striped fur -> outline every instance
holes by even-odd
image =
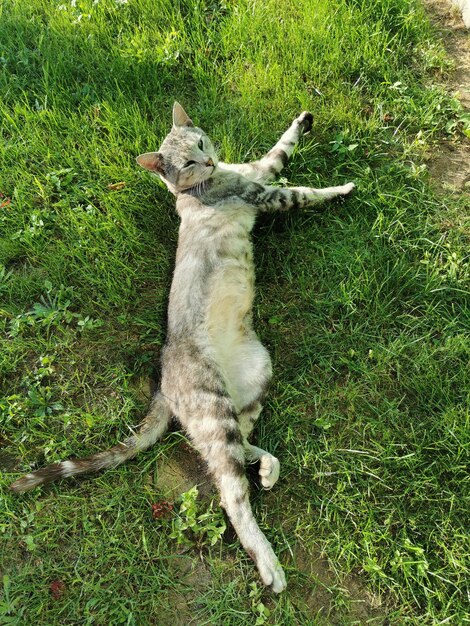
[[[65,461],[60,463],[54,464],[28,474],[13,483],[10,488],[17,493],[29,491],[40,485],[48,484],[58,479],[101,470],[106,468],[115,467],[136,456],[139,452],[152,446],[166,431],[172,416],[167,403],[161,394],[157,393],[153,399],[148,413],[141,425],[137,433],[128,438],[123,442],[114,446],[108,450],[78,459]]]
[[[175,267],[169,301],[167,339],[162,355],[162,384],[138,433],[109,450],[83,459],[67,461],[31,473],[11,485],[18,493],[59,478],[118,465],[154,443],[165,431],[172,416],[176,416],[205,460],[221,494],[221,501],[243,545],[255,562],[264,583],[278,593],[286,587],[285,575],[273,550],[254,518],[249,501],[249,488],[244,469],[245,463],[259,461],[261,482],[264,488],[270,489],[279,478],[280,463],[273,455],[247,442],[254,423],[261,411],[261,403],[271,376],[270,356],[252,329],[252,307],[254,295],[253,253],[250,234],[258,212],[296,209],[348,193],[354,188],[353,184],[321,189],[301,187],[286,189],[267,185],[284,167],[301,135],[311,129],[312,117],[310,113],[302,113],[264,157],[252,163],[231,165],[219,163],[211,142],[205,133],[195,126],[179,104],[175,103],[173,113],[173,128],[158,151],[144,154],[137,158],[139,164],[161,177],[176,199],[176,209],[181,218]]]

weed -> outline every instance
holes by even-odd
[[[195,545],[199,547],[207,545],[214,546],[221,538],[226,529],[226,523],[221,509],[214,510],[212,501],[206,511],[201,512],[197,502],[198,493],[198,488],[195,486],[181,495],[179,508],[177,516],[173,519],[170,537],[176,540],[178,544],[182,544],[188,546]]]

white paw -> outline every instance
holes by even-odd
[[[273,551],[271,549],[269,554],[265,554],[258,560],[257,565],[260,575],[264,584],[269,587],[276,593],[282,592],[286,587],[286,580],[284,571]]]
[[[283,570],[281,565],[278,563],[275,568],[273,576],[272,588],[275,593],[281,593],[287,586],[285,574]]]
[[[346,184],[341,187],[341,193],[342,195],[346,195],[350,193],[354,190],[356,186],[354,183],[351,182]]]
[[[280,464],[278,459],[271,454],[267,453],[260,457],[260,463],[259,474],[261,478],[261,482],[264,489],[271,489],[277,481],[279,477],[280,471]]]

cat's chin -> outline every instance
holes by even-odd
[[[188,187],[178,187],[160,175],[160,178],[165,185],[172,194],[176,196],[178,194],[189,190],[195,188],[209,180],[215,171],[215,167],[209,169],[213,170],[207,175],[202,178]]]
[[[170,182],[163,180],[172,193],[176,194],[179,193],[200,187],[202,188],[207,181],[212,178],[214,174],[217,170],[217,166],[215,165],[207,168],[207,170],[201,178],[192,184],[188,187],[180,188],[175,188]]]

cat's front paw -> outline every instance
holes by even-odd
[[[297,119],[297,121],[302,130],[303,134],[305,134],[311,130],[312,128],[313,120],[313,116],[310,112],[304,111]]]
[[[347,195],[351,193],[356,187],[357,186],[353,183],[351,182],[341,186],[341,195]]]

